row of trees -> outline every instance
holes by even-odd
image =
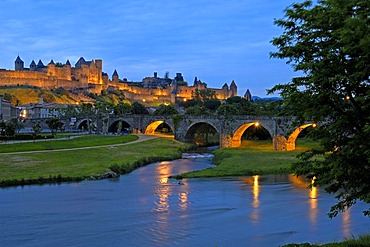
[[[0,136],[14,136],[18,131],[24,127],[23,123],[21,122],[17,119],[12,119],[8,121],[1,121],[0,124]]]
[[[284,106],[282,100],[272,101],[258,100],[251,102],[242,97],[236,96],[228,98],[225,102],[221,103],[220,101],[216,99],[216,96],[214,92],[206,89],[196,90],[193,95],[193,99],[183,102],[179,103],[180,106],[185,108],[185,113],[191,115],[213,114],[224,115],[266,115],[275,116],[283,114],[283,110]]]
[[[15,118],[14,118],[7,121],[1,121],[0,124],[0,136],[5,137],[12,137],[16,135],[25,126],[23,122]],[[56,135],[55,134],[57,130],[62,130],[63,126],[63,122],[62,122],[58,119],[54,118],[52,119],[46,119],[45,123],[51,131],[52,135]],[[32,125],[32,129],[35,135],[39,134],[42,130],[42,126],[40,122],[36,122]]]

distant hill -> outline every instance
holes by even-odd
[[[263,101],[261,100],[268,101],[273,101],[280,100],[283,98],[279,97],[264,97],[264,98],[257,96],[252,96],[252,100],[259,100]]]
[[[55,90],[53,91],[43,90],[39,88],[21,87],[0,87],[0,95],[4,95],[3,96],[5,100],[10,100],[12,105],[20,105],[32,103],[38,103],[41,96],[46,103],[70,104],[74,104],[76,101],[72,98],[70,96],[68,92],[64,90]]]

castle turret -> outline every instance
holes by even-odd
[[[222,90],[223,98],[228,98],[229,96],[229,87],[226,82],[222,87],[221,90]]]
[[[102,71],[102,76],[103,84],[106,86],[108,86],[109,82],[109,78],[107,73],[103,72]]]
[[[79,57],[81,58],[76,62],[75,67],[76,68],[81,68],[81,65],[86,64],[86,62],[84,58],[83,57]]]
[[[98,78],[97,79],[99,84],[103,84],[102,73],[102,60],[100,59],[96,59],[95,61],[95,65],[98,71],[97,74]]]
[[[180,82],[184,81],[184,79],[182,75],[182,73],[176,73],[176,77],[174,78],[176,82],[182,81]]]
[[[37,66],[34,60],[33,59],[30,65],[30,70],[32,71],[36,71]]]
[[[43,69],[45,66],[42,61],[41,59],[40,59],[37,64],[37,69]]]
[[[231,94],[230,97],[235,96],[237,96],[237,87],[235,81],[234,83],[234,79],[230,85]]]
[[[116,70],[114,70],[112,77],[112,79],[113,83],[117,83],[118,85],[119,80],[119,76]]]
[[[68,59],[63,67],[64,71],[64,75],[65,74],[67,80],[72,80],[72,68],[69,60]]]
[[[244,97],[247,101],[251,102],[252,100],[252,96],[248,88],[245,94],[244,93]]]
[[[24,63],[22,59],[18,56],[17,57],[15,61],[15,70],[23,70],[24,68]]]
[[[55,64],[53,60],[51,60],[48,65],[47,68],[47,72],[48,76],[56,76],[56,73]]]

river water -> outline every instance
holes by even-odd
[[[331,195],[326,194],[319,189],[311,191],[306,189],[306,185],[302,180],[289,175],[199,179],[188,179],[181,182],[166,178],[171,175],[212,166],[209,155],[187,155],[185,159],[156,163],[140,168],[129,174],[116,179],[52,185],[14,187],[0,189],[0,246],[220,246],[277,246],[294,242],[322,243],[332,241],[339,241],[346,237],[351,237],[370,232],[370,220],[362,215],[362,210],[366,209],[366,205],[359,203],[348,211],[331,220],[326,215],[335,200]]]

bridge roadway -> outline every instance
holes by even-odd
[[[304,129],[310,126],[316,126],[312,122],[298,127],[293,127],[294,117],[272,117],[268,116],[238,115],[228,115],[224,116],[214,115],[176,115],[177,117],[158,115],[126,115],[122,116],[110,115],[102,118],[95,116],[60,119],[64,124],[64,129],[79,130],[88,128],[87,122],[90,121],[90,125],[96,132],[104,134],[114,132],[129,131],[133,133],[154,134],[154,131],[162,124],[166,124],[172,131],[176,140],[187,142],[192,142],[198,128],[208,126],[207,128],[213,128],[215,132],[219,135],[220,147],[239,147],[241,144],[241,138],[245,130],[253,126],[257,126],[265,128],[270,135],[273,141],[273,146],[275,150],[295,150],[295,141],[300,132]],[[33,119],[27,124],[29,125],[36,121],[45,122],[40,119]]]

